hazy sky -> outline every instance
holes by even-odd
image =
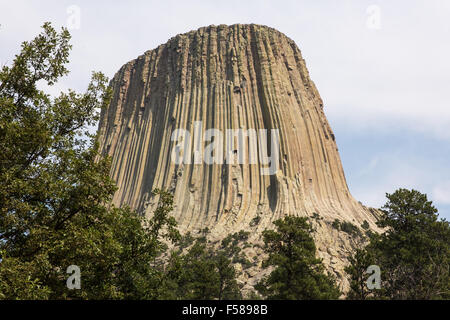
[[[255,23],[274,27],[293,39],[301,49],[311,75],[324,101],[325,112],[335,133],[350,190],[357,199],[370,206],[379,207],[385,202],[385,192],[391,192],[400,187],[413,188],[426,193],[438,208],[442,217],[450,218],[450,0],[420,1],[364,1],[360,0],[284,1],[116,1],[22,1],[0,0],[0,65],[10,63],[20,47],[22,41],[31,39],[38,33],[43,22],[51,21],[55,27],[66,26],[71,29],[73,49],[69,67],[71,74],[49,90],[54,93],[69,88],[84,90],[92,70],[104,71],[110,78],[126,62],[155,47],[177,34],[213,24]]]

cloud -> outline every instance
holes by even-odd
[[[340,1],[315,2],[307,1],[231,1],[215,3],[193,0],[188,3],[184,2],[137,1],[132,4],[119,2],[112,4],[106,1],[80,2],[80,29],[72,30],[73,46],[70,68],[72,72],[67,79],[62,80],[64,86],[80,90],[87,84],[92,70],[102,70],[110,77],[126,62],[166,41],[173,36],[208,24],[259,23],[275,27],[296,41],[304,56],[311,74],[323,98],[327,115],[335,122],[350,122],[355,132],[368,129],[388,132],[393,127],[400,127],[450,141],[450,92],[447,85],[450,81],[450,42],[446,40],[450,31],[450,5],[445,1],[401,1]],[[26,4],[19,2],[8,2],[2,5],[1,20],[2,51],[0,61],[9,61],[17,50],[21,40],[28,39],[39,32],[39,26],[45,21],[50,20],[57,26],[66,25],[70,16],[67,10],[73,3],[68,0],[54,3]],[[381,29],[375,31],[367,28],[368,8],[375,3],[380,8]],[[18,19],[6,12],[20,12],[22,19]]]
[[[435,139],[428,137],[424,137],[419,134],[405,130],[404,135],[390,134],[380,136],[365,133],[352,140],[345,131],[339,136],[339,127],[336,134],[348,184],[351,192],[356,199],[369,206],[380,207],[386,202],[385,193],[391,193],[400,188],[415,189],[427,194],[429,198],[437,207],[443,217],[450,218],[450,172],[448,166],[448,160],[450,156],[450,146],[439,149]]]
[[[432,193],[434,198],[436,202],[444,204],[450,204],[450,179],[449,181],[445,181],[435,186]]]
[[[404,159],[399,155],[392,155],[386,154],[377,157],[375,161],[371,161],[367,167],[363,168],[362,173],[358,175],[357,182],[352,179],[355,189],[353,193],[356,198],[366,204],[373,207],[380,207],[386,202],[385,193],[391,193],[399,188],[417,189],[425,193],[426,186],[429,182],[428,181],[429,174],[422,167],[412,163],[405,163]],[[373,165],[379,161],[378,167]]]

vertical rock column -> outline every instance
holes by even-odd
[[[333,133],[324,114],[322,100],[310,77],[300,51],[293,41],[278,31],[268,27],[256,25],[208,26],[172,38],[166,43],[125,64],[112,79],[113,99],[108,108],[102,111],[99,127],[101,151],[112,157],[111,177],[117,182],[118,188],[113,200],[116,205],[126,205],[150,215],[156,201],[150,193],[154,188],[170,189],[175,195],[175,216],[182,230],[209,228],[219,235],[249,227],[251,220],[258,215],[262,219],[256,230],[262,230],[275,219],[287,214],[306,216],[316,213],[328,220],[347,220],[359,225],[366,219],[374,227],[374,216],[354,199],[348,189]],[[174,129],[184,129],[193,134],[201,122],[200,132],[204,135],[208,129],[216,129],[222,132],[225,141],[226,129],[261,130],[277,129],[279,134],[279,152],[278,171],[271,175],[261,175],[261,168],[268,168],[257,155],[256,163],[250,164],[248,159],[255,156],[255,151],[248,144],[241,151],[247,161],[241,164],[195,162],[194,152],[190,157],[190,163],[176,164],[170,155],[178,142],[171,139]],[[211,143],[200,140],[204,148]],[[270,142],[265,146],[270,150]]]

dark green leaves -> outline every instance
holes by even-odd
[[[107,85],[108,80],[102,73],[94,73],[85,93],[77,93],[71,90],[54,98],[37,89],[39,81],[52,85],[67,72],[66,65],[68,61],[70,34],[64,29],[58,33],[47,22],[43,27],[43,32],[30,42],[24,42],[11,67],[4,67],[0,73],[0,298],[17,299],[44,299],[85,298],[94,299],[117,298],[143,298],[149,296],[149,292],[155,292],[161,273],[155,265],[155,260],[164,249],[163,239],[170,241],[178,238],[175,221],[170,215],[173,202],[171,194],[161,190],[155,192],[161,198],[153,217],[149,220],[126,208],[115,208],[110,202],[116,189],[114,182],[109,177],[110,166],[109,159],[99,154],[94,134],[86,133],[86,129],[98,121],[98,110],[108,105],[111,92]],[[77,265],[81,271],[82,290],[69,290],[66,286],[66,268],[71,265]]]
[[[448,299],[450,295],[450,227],[448,222],[444,220],[438,220],[437,210],[428,199],[426,195],[414,190],[400,189],[391,194],[387,194],[388,201],[382,208],[383,214],[377,225],[386,229],[382,234],[375,234],[371,237],[370,242],[363,250],[359,250],[350,259],[350,265],[346,270],[351,279],[351,290],[348,298],[365,299],[371,298],[382,299]],[[368,290],[365,282],[368,276],[365,272],[368,266],[373,264],[379,266],[381,270],[381,290]]]
[[[259,283],[256,288],[263,295],[270,299],[288,299],[292,300],[309,299],[335,299],[339,297],[340,293],[332,277],[325,274],[323,266],[320,259],[316,258],[316,248],[311,234],[313,231],[311,225],[307,223],[307,218],[301,217],[286,216],[283,220],[278,220],[274,222],[277,230],[267,230],[263,232],[266,253],[269,255],[267,260],[263,263],[265,267],[271,266],[275,267],[268,277]]]

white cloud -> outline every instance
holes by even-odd
[[[386,202],[385,193],[390,193],[399,188],[417,189],[422,192],[426,192],[429,176],[422,168],[415,165],[406,163],[401,159],[394,156],[390,156],[386,155],[380,162],[379,169],[375,170],[370,169],[371,164],[369,162],[369,168],[366,168],[366,173],[359,178],[360,183],[356,183],[353,193],[354,197],[367,205],[374,207],[380,207]]]
[[[450,204],[450,181],[444,181],[433,188],[433,198],[434,198],[436,202],[444,204]]]
[[[91,70],[102,70],[110,77],[126,62],[166,41],[173,36],[208,24],[259,23],[275,27],[296,41],[302,51],[314,80],[325,102],[326,114],[335,122],[351,123],[355,130],[389,130],[393,125],[450,141],[450,92],[447,87],[450,82],[450,42],[446,40],[450,31],[450,6],[446,0],[424,1],[330,1],[322,2],[300,1],[238,1],[214,2],[193,0],[189,2],[162,1],[118,2],[113,4],[105,1],[94,2],[80,1],[76,4],[80,9],[80,29],[72,31],[74,48],[71,57],[71,75],[63,81],[65,86],[80,90],[88,82]],[[67,9],[74,4],[70,1],[47,2],[39,3],[14,1],[2,3],[0,36],[2,40],[1,61],[10,61],[22,40],[29,39],[39,32],[39,26],[48,19],[58,26],[65,25],[69,16]],[[375,3],[381,10],[381,29],[376,31],[366,27],[368,17],[367,8]],[[20,19],[13,15],[6,12],[20,12]]]

